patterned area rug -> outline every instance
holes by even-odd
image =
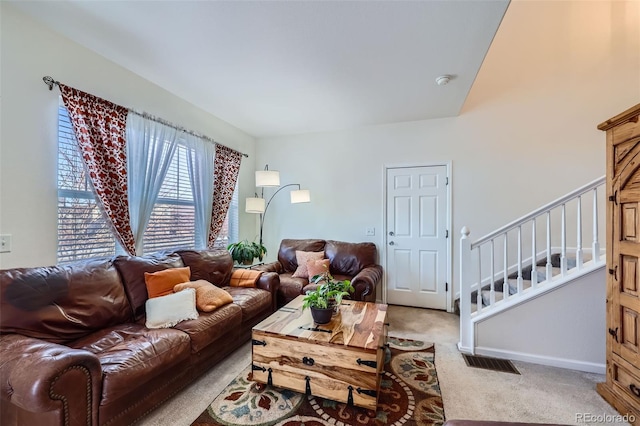
[[[237,376],[195,421],[192,426],[224,425],[229,426],[241,425],[262,426],[318,426],[373,425],[410,426],[442,425],[445,420],[442,398],[434,362],[435,349],[433,344],[418,341],[388,337],[391,350],[391,360],[385,364],[377,410],[373,411],[317,397],[307,396],[296,392],[256,383],[249,380],[251,371],[250,366]]]

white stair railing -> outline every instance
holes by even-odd
[[[604,231],[599,210],[604,208],[605,180],[603,176],[504,226],[472,243],[470,239],[470,231],[466,226],[462,228],[460,244],[460,336],[459,349],[464,352],[474,353],[475,337],[474,324],[481,320],[554,288],[575,277],[602,266],[605,262],[600,252],[600,232]],[[592,232],[591,248],[586,250],[583,245],[583,236],[590,227]],[[592,204],[591,215],[584,221],[582,203],[586,200]],[[525,246],[530,248],[525,259],[523,239],[531,240]],[[568,247],[568,241],[575,242],[575,247]],[[538,247],[544,247],[544,251],[538,252]],[[539,240],[546,240],[542,245]]]

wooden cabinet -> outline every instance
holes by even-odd
[[[598,385],[598,392],[621,413],[635,416],[634,424],[640,425],[640,217],[640,104],[598,125],[598,129],[606,131],[607,205],[607,344],[606,351],[607,375],[606,382]]]

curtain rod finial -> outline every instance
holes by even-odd
[[[53,86],[59,84],[59,82],[55,81],[52,77],[48,76],[44,76],[43,79],[44,83],[48,86],[50,91],[53,90]]]

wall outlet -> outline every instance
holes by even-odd
[[[375,228],[373,227],[367,227],[366,230],[366,236],[375,236]]]
[[[11,250],[11,235],[9,234],[3,234],[1,235],[0,236],[0,253],[10,252]]]

